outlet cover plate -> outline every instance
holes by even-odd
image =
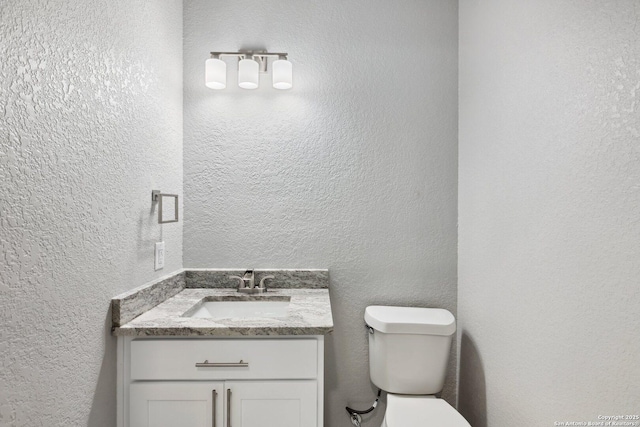
[[[163,268],[164,267],[165,253],[165,243],[163,242],[157,242],[155,245],[155,270],[159,270]]]

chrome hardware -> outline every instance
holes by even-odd
[[[244,293],[251,294],[261,293],[265,291],[265,288],[255,286],[255,277],[254,270],[247,270],[242,278],[244,285],[238,288],[238,292]]]
[[[287,59],[289,53],[271,53],[262,50],[256,51],[246,50],[248,51],[230,52],[210,52],[211,57],[218,59],[222,57],[235,57],[239,59],[252,59],[258,62],[260,69],[259,67],[261,73],[267,73],[267,64],[268,58],[283,59]]]
[[[268,280],[273,279],[276,277],[272,275],[269,275],[264,277],[260,280],[259,287],[259,289],[265,289],[266,292],[266,288],[265,281]]]
[[[213,419],[212,423],[212,427],[216,427],[216,409],[217,393],[215,389],[213,390],[212,391],[212,415]]]
[[[242,360],[236,363],[222,362],[211,362],[213,363],[208,362],[208,360],[203,361],[205,362],[200,363],[196,363],[195,366],[196,368],[209,367],[249,367],[249,362],[245,362]]]
[[[231,424],[231,396],[232,394],[231,389],[227,389],[227,427],[232,427]]]
[[[243,278],[242,278],[245,283],[245,287],[252,289],[255,287],[255,278],[254,271],[252,270],[247,270],[244,274]]]
[[[260,280],[259,286],[255,286],[255,275],[254,270],[247,270],[242,277],[235,275],[231,275],[227,277],[230,279],[239,280],[237,291],[241,293],[251,294],[262,293],[266,291],[265,280],[272,279],[275,277],[273,276],[266,276]]]
[[[372,327],[367,324],[365,324],[365,326],[367,329],[369,333],[370,334],[374,334],[374,330],[375,331]]]

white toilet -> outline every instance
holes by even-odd
[[[434,395],[443,389],[451,343],[456,327],[454,316],[448,311],[443,309],[381,306],[368,306],[365,312],[365,321],[369,328],[369,356],[371,381],[378,387],[388,393],[386,414],[381,427],[472,427],[451,405]]]

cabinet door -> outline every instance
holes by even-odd
[[[227,427],[317,427],[317,381],[311,381],[226,381],[225,386],[225,396],[227,400]]]
[[[223,391],[224,387],[223,382],[147,382],[130,384],[129,427],[223,427],[224,397]]]

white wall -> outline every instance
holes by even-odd
[[[185,229],[185,267],[330,268],[335,331],[327,340],[327,427],[352,426],[344,409],[345,404],[370,405],[375,395],[369,380],[363,313],[366,306],[374,303],[436,306],[456,310],[457,66],[457,2],[437,0],[388,2],[383,0],[321,1],[194,0],[185,3],[184,87],[185,93]],[[229,88],[215,92],[204,87],[204,62],[213,50],[236,50],[242,48],[260,48],[289,52],[294,68],[294,89],[287,92],[276,91],[265,78],[260,89],[249,91],[237,89],[235,63],[229,62]],[[453,364],[445,395],[453,399],[455,378]],[[380,422],[383,410],[378,410],[372,425]]]
[[[182,193],[182,6],[180,1],[43,1],[4,1],[0,3],[0,150],[0,254],[0,425],[7,426],[115,426],[115,340],[110,335],[109,301],[112,296],[182,267],[182,224],[158,225],[156,214],[149,211],[151,189]],[[168,244],[165,270],[153,271],[153,242],[162,239]]]
[[[474,427],[519,425],[550,426],[556,421],[595,421],[598,415],[637,414],[640,407],[640,349],[638,308],[640,304],[640,143],[640,48],[639,37],[640,8],[637,1],[549,0],[531,2],[460,0],[460,70],[459,305],[462,333],[460,360],[460,409]]]

